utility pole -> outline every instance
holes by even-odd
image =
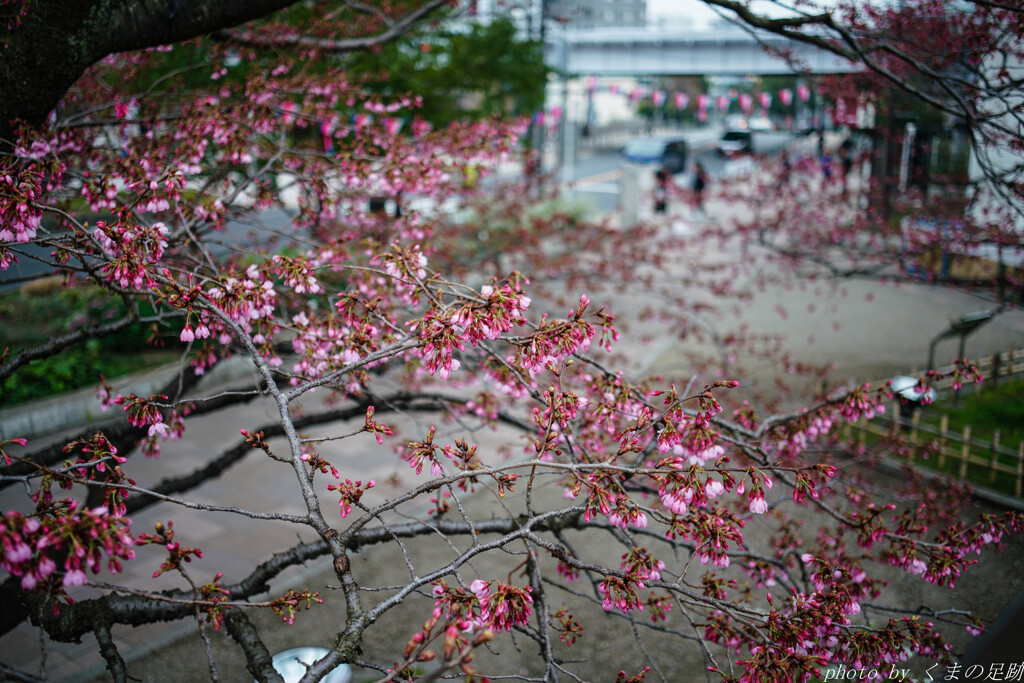
[[[545,135],[544,128],[545,124],[535,116],[531,124],[533,128],[531,137],[531,141],[534,152],[537,156],[539,166],[538,170],[542,170],[543,162],[543,151]],[[548,13],[548,4],[549,0],[540,0],[539,35],[539,40],[542,52],[546,56],[546,28]],[[543,115],[546,109],[546,83],[544,89],[544,99],[542,103],[541,114]],[[533,17],[532,10],[529,14],[529,20],[532,25]],[[532,37],[532,27],[531,25],[531,39]]]

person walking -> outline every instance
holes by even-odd
[[[704,192],[708,182],[708,176],[701,162],[697,161],[694,169],[693,188],[696,206],[701,213],[705,213],[703,197],[704,197]]]
[[[670,171],[667,168],[663,167],[658,169],[655,174],[654,203],[654,210],[655,214],[665,214],[667,211],[667,205],[671,175]]]
[[[842,189],[842,195],[843,199],[848,199],[849,183],[849,178],[853,168],[854,162],[853,153],[854,155],[854,147],[853,142],[850,138],[846,138],[840,146],[839,153],[841,171]]]
[[[783,149],[780,154],[781,170],[779,183],[781,186],[788,187],[790,183],[790,177],[792,169],[792,162],[787,149]]]

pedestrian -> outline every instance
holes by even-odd
[[[667,212],[667,205],[671,175],[670,171],[667,168],[663,167],[658,169],[655,174],[654,203],[654,212],[657,214],[663,214]]]
[[[831,182],[833,169],[832,167],[833,161],[831,153],[829,150],[823,150],[819,158],[819,161],[825,185]]]
[[[781,167],[780,185],[789,185],[792,168],[792,163],[787,149],[783,149],[780,155]]]
[[[704,214],[703,194],[708,182],[708,176],[701,162],[695,162],[693,185],[693,190],[697,209]]]
[[[540,155],[534,148],[527,148],[524,155],[524,162],[523,167],[526,185],[526,190],[527,194],[532,194],[540,169]]]
[[[839,151],[840,166],[841,170],[842,194],[844,200],[848,195],[849,177],[853,167],[853,147],[852,142],[848,139],[841,144]]]

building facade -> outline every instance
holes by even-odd
[[[547,0],[546,13],[549,19],[555,20],[569,28],[587,29],[613,27],[641,27],[646,25],[647,11],[647,0]]]

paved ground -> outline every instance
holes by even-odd
[[[955,291],[921,286],[893,287],[864,282],[846,284],[846,294],[811,289],[764,293],[735,312],[735,319],[767,333],[786,332],[793,350],[812,360],[837,364],[837,374],[864,380],[881,378],[924,365],[929,338],[945,327],[947,318],[986,307],[976,299]],[[294,542],[294,529],[228,516],[215,518],[175,508],[172,516],[180,538],[205,549],[204,561],[193,566],[196,572],[215,567],[230,576],[265,558],[268,550]],[[155,625],[138,629],[115,629],[114,636],[129,661],[132,674],[146,681],[197,681],[209,678],[194,627]],[[230,411],[192,427],[207,451],[169,447],[161,460],[132,460],[133,476],[142,483],[186,471],[229,444],[239,428],[253,428],[274,419],[273,406],[258,403]],[[222,478],[205,484],[192,496],[202,501],[260,509],[299,512],[281,464],[254,458]],[[957,593],[971,596],[972,607],[993,620],[1024,587],[1024,545],[1016,541],[1005,556],[986,559],[981,571],[959,583]],[[617,643],[631,640],[629,624],[596,614],[585,644],[569,652],[584,661],[573,667],[585,680],[609,680],[609,676],[593,674],[625,667]],[[337,625],[337,594],[325,589],[328,604],[298,618],[294,626],[269,629],[265,639],[272,652],[299,645],[328,645]],[[54,645],[49,651],[46,668],[51,679],[78,683],[103,670],[95,643],[88,639],[79,645]],[[348,470],[383,483],[398,468],[394,456],[368,438],[325,453]],[[968,353],[975,356],[1024,344],[1024,314],[1010,311],[970,338]],[[353,563],[368,585],[394,585],[407,575],[402,557],[374,551],[355,556]],[[38,634],[24,625],[0,640],[0,659],[27,672],[39,667]],[[650,371],[676,375],[693,371],[680,365],[681,350],[667,342],[659,343],[657,327],[644,331],[655,342],[630,349]],[[382,624],[375,641],[366,643],[367,657],[394,649],[426,613],[423,609]],[[649,646],[670,680],[694,680],[703,663],[655,640]],[[236,648],[219,635],[213,637],[223,681],[248,681]],[[317,563],[275,581],[275,589],[294,584],[321,586],[334,582],[329,569]],[[423,567],[441,561],[448,550],[434,538],[410,543],[406,551]],[[124,579],[127,586],[143,586],[161,559],[156,553],[140,552]],[[932,602],[937,594],[919,582],[899,585],[908,601]],[[776,363],[749,368],[742,380],[770,380],[786,370]],[[142,514],[134,529],[140,533],[173,513],[158,505]],[[622,290],[615,296],[611,306],[638,308],[644,293]],[[496,647],[504,662],[519,656],[515,645],[505,641]],[[522,668],[531,674],[530,644],[522,644]],[[727,213],[731,207],[708,205],[710,216]],[[683,213],[675,224],[684,231],[690,215]],[[405,425],[410,430],[430,425],[428,416],[418,424]],[[474,569],[485,575],[489,568],[484,562]],[[781,305],[789,312],[784,319],[775,310]],[[272,616],[257,617],[256,622],[269,624]],[[160,587],[175,585],[169,578]],[[469,505],[487,505],[475,499]]]

